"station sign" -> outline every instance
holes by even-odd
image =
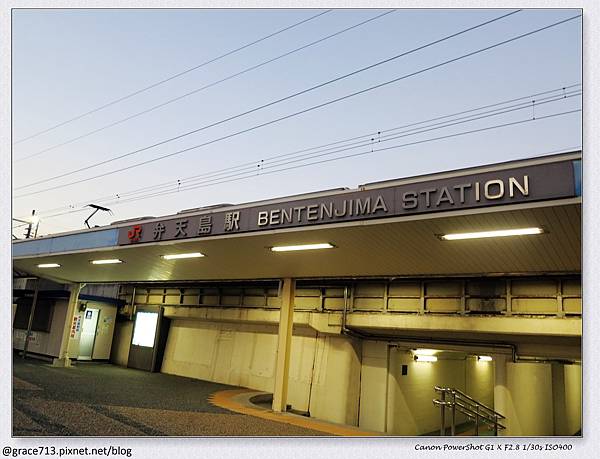
[[[141,221],[119,229],[118,245],[125,245],[183,239],[200,238],[209,236],[308,226],[448,211],[574,197],[580,194],[580,161],[563,161],[523,167],[409,183],[340,192],[311,198],[298,198],[272,204],[214,210],[192,215],[185,215],[147,222]]]

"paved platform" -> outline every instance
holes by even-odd
[[[24,361],[17,357],[13,364],[13,436],[20,436],[321,436],[334,434],[300,426],[235,412],[212,404],[209,397],[216,392],[242,389],[237,387],[165,374],[144,372],[103,363],[88,363],[78,362],[75,368],[55,368],[46,363],[28,359]]]
[[[334,436],[359,436],[363,437],[372,436],[382,436],[382,433],[370,431],[351,426],[324,421],[287,412],[283,413],[276,413],[268,408],[265,408],[263,403],[256,403],[253,399],[270,394],[263,392],[246,389],[238,389],[234,390],[227,390],[216,392],[210,396],[210,401],[217,406],[239,413],[246,414],[263,419],[273,420],[280,423],[312,429]]]

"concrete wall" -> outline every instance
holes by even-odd
[[[295,328],[292,340],[288,386],[288,398],[287,403],[292,405],[293,409],[304,411],[309,411],[309,405],[311,401],[311,387],[313,383],[313,365],[314,367],[317,348],[317,332],[311,329],[305,328]]]
[[[28,347],[28,352],[44,355],[51,357],[57,357],[59,353],[63,328],[68,305],[68,300],[63,300],[59,299],[54,303],[52,314],[50,332],[33,331]],[[13,332],[13,348],[22,350],[24,346],[26,330],[21,330],[15,329]]]
[[[564,365],[565,390],[566,412],[566,424],[567,428],[566,433],[568,435],[572,435],[582,429],[582,369],[581,365]]]
[[[404,349],[390,347],[388,356],[388,342],[366,341],[363,344],[363,356],[361,372],[360,418],[359,427],[396,435],[420,435],[438,430],[440,426],[440,410],[434,407],[432,400],[440,395],[433,390],[434,385],[455,387],[488,406],[493,407],[494,375],[492,362],[478,362],[476,357],[462,354],[452,355],[448,353],[438,355],[439,361],[432,363],[415,362],[412,353]],[[460,414],[457,418],[457,424],[467,420]],[[402,376],[402,364],[407,366],[407,374]],[[448,427],[450,416],[446,415]]]
[[[506,417],[505,423],[507,428],[504,434],[508,436],[549,436],[554,435],[554,424],[552,378],[552,372],[551,365],[546,363],[528,363],[522,362],[516,363],[508,362],[506,366],[506,385],[509,396],[503,413]]]
[[[364,429],[382,432],[386,432],[387,391],[388,393],[388,344],[385,342],[373,341],[363,341],[362,357],[360,399],[360,408],[359,427]]]
[[[552,386],[554,413],[554,435],[573,435],[581,429],[581,365],[572,365],[552,364]]]
[[[161,371],[165,373],[235,385],[272,393],[274,386],[277,339],[277,328],[271,325],[213,322],[207,322],[191,319],[174,319],[171,324]],[[295,328],[292,340],[292,352],[287,402],[294,409],[310,412],[313,417],[331,421],[358,425],[358,410],[360,370],[360,350],[354,342],[343,337],[333,337],[318,335],[314,330],[306,328]]]
[[[317,348],[314,369],[310,408],[311,416],[321,419],[355,426],[358,425],[360,385],[361,349],[360,342],[344,337],[330,336],[318,336],[317,341]]]
[[[464,359],[455,360],[439,356],[437,362],[415,362],[411,352],[403,349],[390,347],[388,384],[387,423],[386,433],[397,435],[420,435],[438,430],[440,426],[440,410],[433,405],[433,399],[440,397],[434,389],[435,385],[451,387],[464,391],[466,384],[466,364]],[[407,365],[407,375],[402,375],[402,365]],[[457,415],[457,424],[464,422],[464,417]]]
[[[466,359],[466,368],[465,393],[481,403],[491,408],[494,407],[494,362],[478,361],[477,356],[468,356]]]
[[[115,326],[110,356],[110,362],[117,365],[123,366],[127,366],[133,328],[133,321],[128,321],[124,322],[117,322]]]
[[[166,348],[161,371],[166,373],[251,388],[271,392],[273,387],[274,370],[277,339],[277,330],[274,326],[225,323],[216,323],[204,322],[191,319],[178,319],[171,322]]]
[[[321,334],[307,327],[295,327],[292,342],[288,402],[295,409],[309,412],[313,417],[395,435],[421,435],[439,430],[440,410],[431,402],[440,395],[432,389],[435,385],[455,387],[488,406],[494,407],[495,362],[479,362],[476,357],[458,353],[442,352],[435,363],[415,362],[411,351],[375,341],[356,341],[343,336]],[[250,388],[267,392],[273,392],[277,343],[277,328],[273,325],[232,322],[210,322],[185,317],[172,320],[161,372]],[[573,434],[580,428],[581,406],[581,380],[580,365],[559,366],[553,373],[550,363],[504,363],[506,396],[500,411],[506,415],[507,435],[540,435]],[[124,326],[116,332],[115,343],[119,342],[113,360],[125,364],[132,325]],[[459,413],[457,425],[467,419]],[[407,375],[402,375],[402,365],[406,365]],[[446,418],[449,427],[449,413]]]

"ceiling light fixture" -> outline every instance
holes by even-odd
[[[116,264],[123,263],[123,261],[119,259],[100,259],[98,260],[92,260],[91,263],[96,265],[111,264]]]
[[[432,349],[419,348],[413,350],[413,354],[418,355],[436,355],[439,351],[440,350]]]
[[[204,257],[205,255],[199,252],[195,252],[193,253],[171,254],[166,255],[162,255],[162,258],[166,260],[180,259],[193,258]]]
[[[288,246],[281,246],[271,247],[271,251],[275,252],[298,251],[309,250],[334,248],[334,245],[327,243],[319,243],[315,244],[296,245]]]
[[[42,264],[38,264],[37,267],[40,268],[54,268],[61,267],[61,265],[57,263],[46,263]]]
[[[438,360],[437,356],[431,355],[420,355],[418,354],[414,356],[414,360],[417,362],[435,362]]]
[[[493,360],[491,356],[481,355],[479,356],[478,357],[478,361],[483,362],[488,362]]]
[[[532,235],[545,233],[543,229],[538,227],[530,227],[528,228],[524,228],[501,230],[477,232],[461,233],[446,234],[438,236],[443,240],[453,240],[474,239],[483,238],[504,237],[511,236]]]

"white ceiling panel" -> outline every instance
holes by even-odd
[[[483,212],[437,218],[335,227],[322,226],[317,229],[255,233],[233,238],[217,238],[157,245],[153,244],[122,247],[107,250],[15,259],[13,264],[17,270],[61,281],[82,282],[171,281],[228,279],[245,279],[367,276],[480,275],[508,273],[564,273],[581,271],[581,204],[570,204],[524,209]],[[543,225],[547,232],[540,235],[457,241],[441,241],[436,234],[493,230]],[[315,243],[329,242],[335,245],[334,249],[299,252],[274,253],[269,250],[271,246]],[[166,261],[160,255],[200,251],[207,257]],[[90,259],[119,258],[125,263],[116,265],[90,265]],[[59,269],[39,269],[35,265],[50,262],[62,264]]]

